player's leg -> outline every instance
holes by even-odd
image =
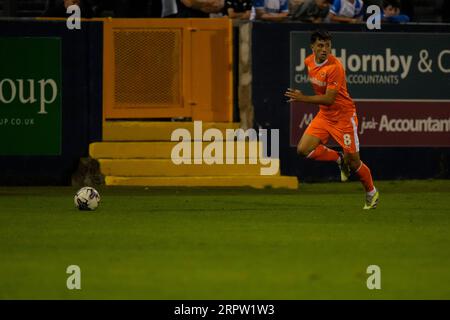
[[[341,119],[337,124],[337,125],[330,129],[330,133],[335,140],[340,144],[344,151],[344,163],[349,169],[350,173],[354,173],[360,180],[366,192],[366,203],[363,209],[374,209],[377,205],[379,195],[374,185],[370,169],[360,160],[359,151],[359,141],[357,133],[357,119],[355,114],[354,116],[348,119]]]
[[[302,137],[297,147],[297,153],[302,156],[312,160],[321,161],[332,161],[341,163],[344,160],[340,157],[339,153],[331,149],[327,148],[324,144],[328,141],[329,135],[328,131],[326,127],[327,126],[326,121],[317,116],[316,116],[310,124],[305,132]]]
[[[375,209],[378,202],[379,194],[377,190],[374,185],[373,180],[370,169],[360,160],[359,151],[354,153],[345,153],[344,161],[349,165],[350,171],[358,177],[362,184],[366,192],[366,202],[363,209]]]
[[[300,141],[297,146],[297,152],[300,156],[305,157],[306,157],[313,151],[321,144],[321,139],[318,137],[305,133],[304,133],[300,140]]]
[[[342,182],[345,182],[349,180],[351,174],[350,169],[347,162],[345,160],[345,153],[343,152],[339,152],[341,159],[342,160],[338,161],[338,165],[340,172],[340,177]]]

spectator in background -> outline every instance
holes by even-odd
[[[288,0],[255,0],[254,5],[256,12],[256,19],[271,21],[277,22],[287,20],[289,12],[288,7]]]
[[[177,0],[177,11],[178,9],[177,17],[182,18],[209,18],[210,14],[215,13],[221,13],[224,8],[224,0]]]
[[[342,23],[358,23],[362,22],[364,13],[362,9],[364,4],[362,0],[334,0],[329,12],[328,18],[329,22]]]
[[[226,0],[225,5],[226,14],[232,19],[249,20],[250,18],[253,2],[252,0]]]
[[[401,5],[399,0],[384,0],[383,3],[382,20],[383,22],[394,23],[405,23],[410,21],[410,18],[406,15],[400,14],[400,7]]]
[[[330,5],[328,0],[306,0],[297,7],[297,9],[292,13],[291,20],[299,20],[304,22],[321,23],[327,17],[329,10]]]

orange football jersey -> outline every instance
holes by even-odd
[[[341,62],[334,56],[330,54],[327,60],[320,64],[316,63],[314,54],[310,54],[305,60],[305,66],[307,67],[309,79],[312,84],[314,90],[317,95],[321,95],[325,94],[327,89],[333,89],[338,91],[334,104],[329,106],[320,105],[320,112],[322,116],[334,119],[353,115],[356,111],[355,105],[348,92],[347,87],[344,69]]]

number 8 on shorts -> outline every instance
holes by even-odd
[[[351,140],[351,135],[349,134],[345,134],[343,135],[344,141],[345,146],[351,146],[352,141]]]

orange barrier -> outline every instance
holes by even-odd
[[[104,19],[103,104],[103,120],[125,118],[134,119],[176,117],[190,117],[194,120],[232,122],[232,29],[231,20],[224,18],[216,19]]]

